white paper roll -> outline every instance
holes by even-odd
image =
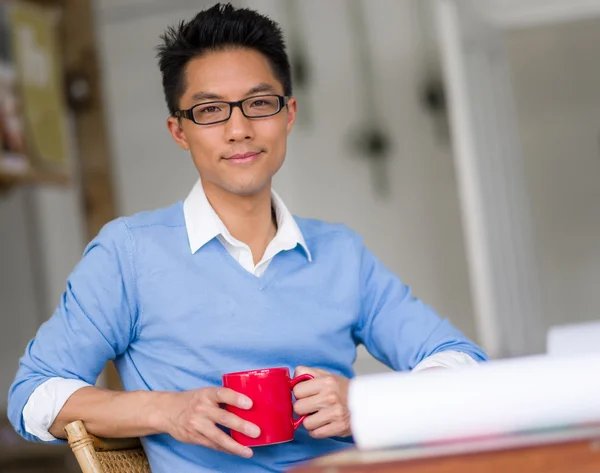
[[[416,373],[391,373],[361,376],[351,380],[349,394],[349,407],[354,438],[359,448],[366,449],[421,445],[443,441],[458,441],[489,436],[572,426],[588,423],[600,422],[600,354],[557,357],[540,356],[489,362],[476,366],[450,370],[435,370]]]

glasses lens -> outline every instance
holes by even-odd
[[[243,104],[244,113],[250,117],[262,117],[272,115],[278,112],[280,108],[279,99],[277,96],[269,96],[252,97],[245,100]]]
[[[194,115],[194,119],[197,123],[204,124],[208,124],[227,119],[230,113],[230,105],[225,102],[210,102],[212,103],[201,104],[195,107],[193,111]]]

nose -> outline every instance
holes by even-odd
[[[226,123],[225,130],[226,137],[229,142],[233,142],[252,139],[254,135],[251,120],[244,116],[240,107],[234,107],[229,119]]]

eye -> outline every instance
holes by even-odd
[[[269,102],[263,99],[259,99],[252,102],[252,106],[261,107],[263,107],[269,105]]]
[[[220,109],[219,107],[214,105],[209,105],[211,106],[201,107],[199,108],[199,112],[202,113],[216,113],[220,111]]]

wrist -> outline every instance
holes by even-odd
[[[172,410],[176,403],[174,397],[178,394],[171,392],[150,392],[146,410],[148,413],[147,417],[148,421],[148,428],[155,434],[170,433],[170,427],[172,424]]]

